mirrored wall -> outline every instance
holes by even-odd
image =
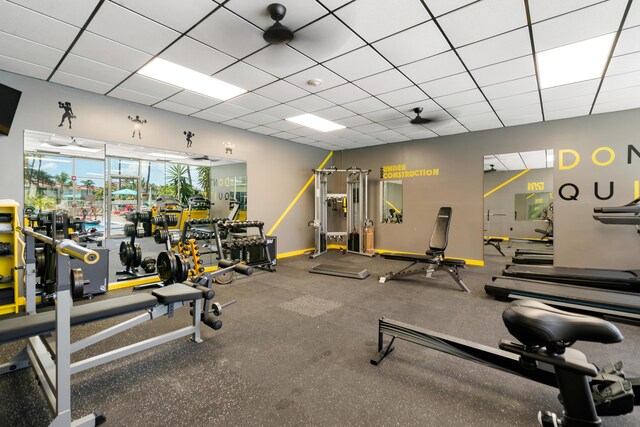
[[[121,144],[33,131],[24,131],[24,190],[25,216],[42,217],[51,212],[66,215],[71,223],[82,229],[83,241],[86,245],[109,249],[109,282],[125,280],[136,276],[116,273],[125,270],[120,261],[120,243],[131,239],[130,232],[126,234],[126,227],[130,227],[135,213],[142,213],[143,221],[134,221],[136,232],[135,242],[140,244],[143,258],[154,258],[166,247],[155,242],[153,235],[156,228],[151,219],[161,213],[176,215],[176,224],[168,228],[178,232],[188,219],[221,218],[246,219],[247,201],[247,184],[246,163],[228,158],[214,158],[206,155],[164,150],[137,145]],[[202,257],[206,264],[214,264],[215,256]],[[138,274],[145,274],[139,267]]]
[[[388,180],[381,182],[381,222],[384,223],[401,224],[403,220],[403,187],[402,180]]]

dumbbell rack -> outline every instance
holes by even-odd
[[[248,265],[259,268],[275,271],[274,263],[267,247],[267,238],[264,231],[264,222],[260,221],[243,221],[221,220],[213,223],[214,231],[217,245],[218,259],[229,259],[234,258],[233,250],[239,251],[238,257]],[[261,258],[257,260],[248,259],[247,252],[247,248],[254,246],[260,247]],[[257,228],[259,235],[255,236],[237,238],[232,235],[241,231],[245,232],[249,228]],[[222,235],[226,236],[223,241]]]

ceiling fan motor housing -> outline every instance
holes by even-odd
[[[275,3],[270,5],[266,8],[272,19],[276,21],[273,25],[266,30],[263,35],[264,40],[271,44],[285,44],[289,42],[293,39],[293,32],[287,27],[278,22],[283,19],[286,13],[286,9],[284,5]]]

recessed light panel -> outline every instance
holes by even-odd
[[[345,128],[345,126],[340,125],[317,116],[310,114],[305,114],[285,119],[287,120],[322,132],[326,132]]]
[[[610,52],[615,33],[606,35],[537,53],[537,59],[540,87],[542,89],[588,80],[601,77]]]
[[[246,92],[246,90],[177,64],[165,60],[160,58],[155,58],[139,70],[138,74],[148,77],[197,93],[224,101],[235,97]]]

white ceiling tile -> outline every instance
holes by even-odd
[[[202,43],[189,37],[183,37],[158,56],[168,61],[172,62],[208,75],[211,75],[236,62],[235,58],[225,54]]]
[[[454,126],[438,129],[435,132],[440,136],[454,135],[455,134],[468,133],[469,131],[464,127],[460,125],[456,126]]]
[[[151,96],[120,87],[116,87],[107,95],[117,98],[141,104],[146,105],[151,105],[156,103],[163,98],[155,97]]]
[[[628,88],[601,92],[594,107],[593,113],[600,113],[638,108],[640,108],[640,85]]]
[[[233,119],[231,120],[225,121],[223,124],[234,127],[242,129],[248,129],[254,127],[255,125],[254,123],[250,122],[240,119]]]
[[[2,55],[0,55],[0,70],[3,70],[40,79],[46,79],[50,74],[52,70],[51,68],[45,67]]]
[[[315,112],[314,114],[325,119],[330,120],[334,120],[353,116],[353,112],[350,111],[342,107],[338,106],[334,106],[329,108],[320,110]]]
[[[522,170],[527,168],[519,153],[508,153],[506,154],[499,154],[495,155],[496,159],[509,170]]]
[[[439,105],[435,103],[432,99],[425,99],[421,101],[395,107],[399,112],[404,113],[408,117],[415,118],[415,114],[412,110],[417,107],[422,107],[423,109],[422,115],[433,113],[442,113],[443,111]]]
[[[166,100],[165,100],[153,105],[154,107],[166,110],[185,115],[189,115],[198,111],[198,109],[181,104]]]
[[[380,124],[388,128],[400,131],[400,130],[405,128],[415,126],[410,123],[410,119],[405,116],[404,114],[400,114],[401,117],[396,118],[391,120],[384,120],[380,121]]]
[[[323,64],[328,68],[344,78],[351,81],[387,70],[393,67],[385,59],[369,46],[364,47],[329,61]]]
[[[624,55],[626,54],[640,51],[640,26],[630,28],[622,31],[619,38],[614,52],[614,56]]]
[[[284,45],[272,45],[244,59],[244,61],[255,67],[264,71],[282,78],[313,66],[316,63],[288,46]]]
[[[384,103],[379,100],[372,97],[344,104],[342,106],[358,114],[362,114],[383,109],[388,108]]]
[[[481,88],[489,100],[506,97],[528,92],[537,91],[538,89],[536,78],[533,76],[523,78],[487,86]]]
[[[273,106],[278,104],[277,102],[254,93],[247,93],[226,101],[232,104],[245,108],[249,110],[256,111],[262,110]]]
[[[463,72],[465,70],[457,56],[451,50],[444,53],[422,60],[403,66],[399,68],[404,74],[417,84],[422,83]]]
[[[181,91],[181,92],[170,97],[168,100],[191,107],[199,109],[205,109],[217,104],[221,101],[212,98],[195,93],[185,90]]]
[[[629,28],[640,25],[640,2],[634,1],[631,5],[631,7],[628,13],[627,18],[625,21],[623,28]]]
[[[78,76],[108,84],[112,86],[118,84],[131,74],[127,71],[123,70],[98,62],[75,55],[69,54],[62,63],[58,70],[64,72]]]
[[[603,91],[607,91],[619,89],[628,88],[636,86],[640,86],[640,69],[637,71],[611,76],[607,76],[604,80],[601,90]]]
[[[399,133],[392,130],[386,130],[385,131],[377,132],[369,135],[388,143],[407,141],[407,137]]]
[[[86,78],[63,72],[57,71],[51,79],[50,81],[72,87],[78,88],[84,90],[101,94],[104,94],[110,90],[114,86]]]
[[[503,124],[495,117],[493,119],[489,119],[485,121],[475,121],[467,123],[464,123],[465,127],[470,131],[478,131],[491,129],[502,128]]]
[[[503,123],[507,126],[514,126],[527,124],[532,123],[542,122],[542,117],[541,113],[525,116],[519,116],[511,118],[502,118]]]
[[[243,62],[237,62],[237,63],[214,75],[214,77],[247,90],[253,90],[273,82],[278,78],[269,74]]]
[[[357,86],[371,94],[375,95],[405,88],[413,84],[403,74],[396,70],[392,69],[384,72],[361,79],[354,82]]]
[[[421,90],[415,86],[412,86],[401,89],[392,91],[382,94],[378,95],[377,98],[389,105],[392,106],[404,105],[412,102],[416,102],[424,100],[428,96]]]
[[[262,112],[269,115],[282,119],[293,117],[304,114],[304,112],[298,109],[282,104],[277,106],[265,109]],[[276,129],[284,130],[288,130],[298,126],[298,125],[290,122],[286,122],[288,126],[292,126],[285,129],[275,127]],[[274,127],[271,123],[270,126]]]
[[[640,70],[640,51],[635,53],[629,54],[612,58],[612,59],[607,70],[607,76],[609,76],[631,72],[635,71]]]
[[[271,116],[267,114],[256,112],[257,113],[252,113],[241,117],[242,120],[250,122],[256,125],[266,125],[270,123],[276,122],[279,120],[277,117]]]
[[[520,156],[521,156],[526,168],[530,169],[534,169],[547,168],[547,155],[546,150],[534,150],[536,151],[520,152]]]
[[[337,104],[342,104],[353,101],[369,97],[369,94],[368,94],[353,84],[347,84],[317,93],[317,95]]]
[[[473,70],[471,72],[475,79],[481,87],[512,80],[535,75],[535,70],[532,54],[528,56],[489,66]]]
[[[279,102],[287,102],[297,98],[299,98],[309,94],[308,92],[293,85],[285,81],[281,80],[263,87],[254,92],[258,94]]]
[[[443,35],[433,21],[429,21],[387,38],[373,44],[373,47],[396,66],[402,65],[447,51],[450,47]]]
[[[561,101],[572,98],[586,95],[591,96],[595,95],[601,79],[594,79],[586,81],[560,86],[559,86],[541,90],[543,103]]]
[[[210,0],[190,0],[187,6],[183,3],[172,0],[155,0],[151,2],[147,1],[133,0],[112,0],[121,5],[153,20],[183,33],[199,20],[215,9],[218,5]]]
[[[231,119],[231,117],[227,116],[207,110],[204,110],[193,114],[192,117],[195,117],[214,122],[219,123],[226,121]]]
[[[477,0],[428,0],[427,5],[433,14],[437,17],[444,14],[465,6]]]
[[[135,74],[122,83],[121,87],[152,96],[162,98],[166,98],[180,91],[182,89],[136,74]]]
[[[508,0],[487,0],[478,2],[446,15],[437,20],[455,47],[462,46],[471,43],[522,27],[527,26],[526,13],[523,2]]]
[[[445,109],[479,102],[485,100],[480,91],[476,89],[474,89],[467,91],[458,93],[437,98],[434,100],[439,104]]]
[[[447,111],[456,118],[463,117],[471,116],[485,113],[489,113],[493,114],[491,107],[486,101],[470,104],[449,108]]]
[[[258,126],[248,129],[248,130],[252,132],[260,133],[266,135],[271,135],[275,133],[278,133],[279,131],[269,127],[263,126]]]
[[[619,27],[627,0],[609,0],[581,10],[532,25],[536,51],[539,52],[592,38],[617,31]]]
[[[152,56],[146,53],[90,32],[85,31],[75,44],[71,52],[80,56],[123,69],[131,72],[135,71],[152,58]]]
[[[238,58],[242,58],[267,45],[263,38],[263,32],[224,8],[220,8],[209,17],[190,32],[189,36],[201,41],[206,44],[234,57]],[[232,35],[243,35],[241,37]]]
[[[286,120],[279,120],[281,121],[273,122],[268,124],[268,127],[275,129],[278,131],[292,131],[300,127],[301,126],[297,124]],[[292,117],[296,115],[296,114],[291,115],[293,116],[289,116],[287,117]]]
[[[151,54],[155,54],[159,52],[169,44],[178,38],[179,33],[111,2],[105,2],[93,19],[87,28],[87,30],[126,45]]]
[[[532,104],[515,106],[511,108],[504,110],[498,110],[497,113],[503,121],[509,119],[526,116],[528,117],[536,115],[540,117],[540,121],[542,120],[541,109],[539,102]]]
[[[305,112],[309,113],[328,108],[332,107],[334,104],[318,96],[314,95],[310,95],[305,97],[294,100],[287,103],[291,107],[299,109]]]
[[[306,145],[312,144],[315,140],[311,138],[305,137],[300,137],[292,139],[291,140],[291,141],[303,144],[308,144]]]
[[[320,132],[316,130],[311,128],[305,127],[299,127],[288,130],[288,132],[295,135],[309,137],[315,135],[319,133]]]
[[[411,0],[396,0],[391,2],[384,0],[358,0],[339,10],[336,15],[367,41],[372,42],[428,20],[431,18],[419,1]]]
[[[29,62],[49,68],[52,68],[56,66],[64,53],[62,50],[49,47],[39,43],[35,42],[16,36],[0,31],[0,55],[11,57],[20,60]]]
[[[99,0],[11,0],[12,3],[20,4],[25,7],[77,27],[82,27],[90,16]]]
[[[361,114],[366,118],[376,123],[386,122],[387,121],[402,118],[406,118],[406,116],[396,110],[391,108],[387,108],[387,109]]]
[[[359,37],[332,15],[328,15],[323,18],[296,32],[294,38],[289,44],[294,48],[317,61],[322,62],[338,56],[358,48],[365,44]]]
[[[321,3],[330,10],[334,10],[356,0],[319,0],[320,4]]]
[[[465,91],[473,89],[477,87],[468,73],[464,72],[455,75],[432,81],[419,85],[421,89],[425,91],[429,96],[433,98]]]
[[[587,115],[589,112],[591,105],[588,105],[567,109],[548,111],[545,107],[545,121],[555,120],[576,117]]]
[[[534,23],[568,13],[578,9],[584,8],[602,1],[603,0],[566,0],[560,1],[538,0],[529,0],[529,5],[531,20],[532,23]]]
[[[0,4],[0,29],[4,32],[14,35],[55,48],[66,50],[79,32],[79,28],[62,22],[7,1],[2,1]]]
[[[363,125],[372,123],[371,121],[361,116],[357,115],[355,116],[354,116],[342,119],[335,120],[336,123],[346,126],[350,128]]]
[[[345,83],[347,81],[326,68],[320,65],[315,66],[286,78],[285,80],[312,93],[325,90]],[[311,79],[316,79],[321,80],[321,84],[314,86],[308,83]]]
[[[378,131],[388,130],[385,127],[377,123],[371,123],[369,124],[352,127],[353,130],[363,133],[370,134],[374,132],[380,132]]]
[[[328,13],[326,9],[324,8],[314,0],[291,0],[279,2],[286,8],[286,13],[284,18],[280,23],[294,31],[299,28],[315,20]],[[267,11],[268,2],[256,1],[231,1],[225,4],[225,7],[246,19],[264,30],[273,25],[274,23]]]
[[[593,102],[595,97],[595,92],[592,96],[584,95],[571,98],[563,99],[555,101],[543,101],[543,105],[546,117],[547,113],[564,110],[571,109],[578,109],[582,108],[584,111],[584,115],[588,114],[590,108]]]
[[[252,111],[238,106],[227,103],[222,103],[215,106],[208,108],[206,111],[224,116],[231,118],[235,118],[243,116],[252,113]]]
[[[273,134],[272,136],[279,138],[288,140],[297,138],[300,136],[298,135],[287,132],[281,132],[279,133]]]
[[[533,105],[537,105],[539,109],[540,100],[539,95],[537,91],[530,92],[491,100],[491,104],[496,110],[501,112],[506,110],[507,111],[521,107],[526,106]]]
[[[410,128],[405,128],[398,130],[398,132],[413,140],[417,140],[422,139],[437,137],[438,135],[426,128],[422,126],[418,125],[414,125]]]
[[[532,53],[529,33],[527,28],[522,28],[499,36],[488,39],[460,48],[457,50],[466,66],[470,69],[479,68],[485,66],[502,62],[527,55]]]

